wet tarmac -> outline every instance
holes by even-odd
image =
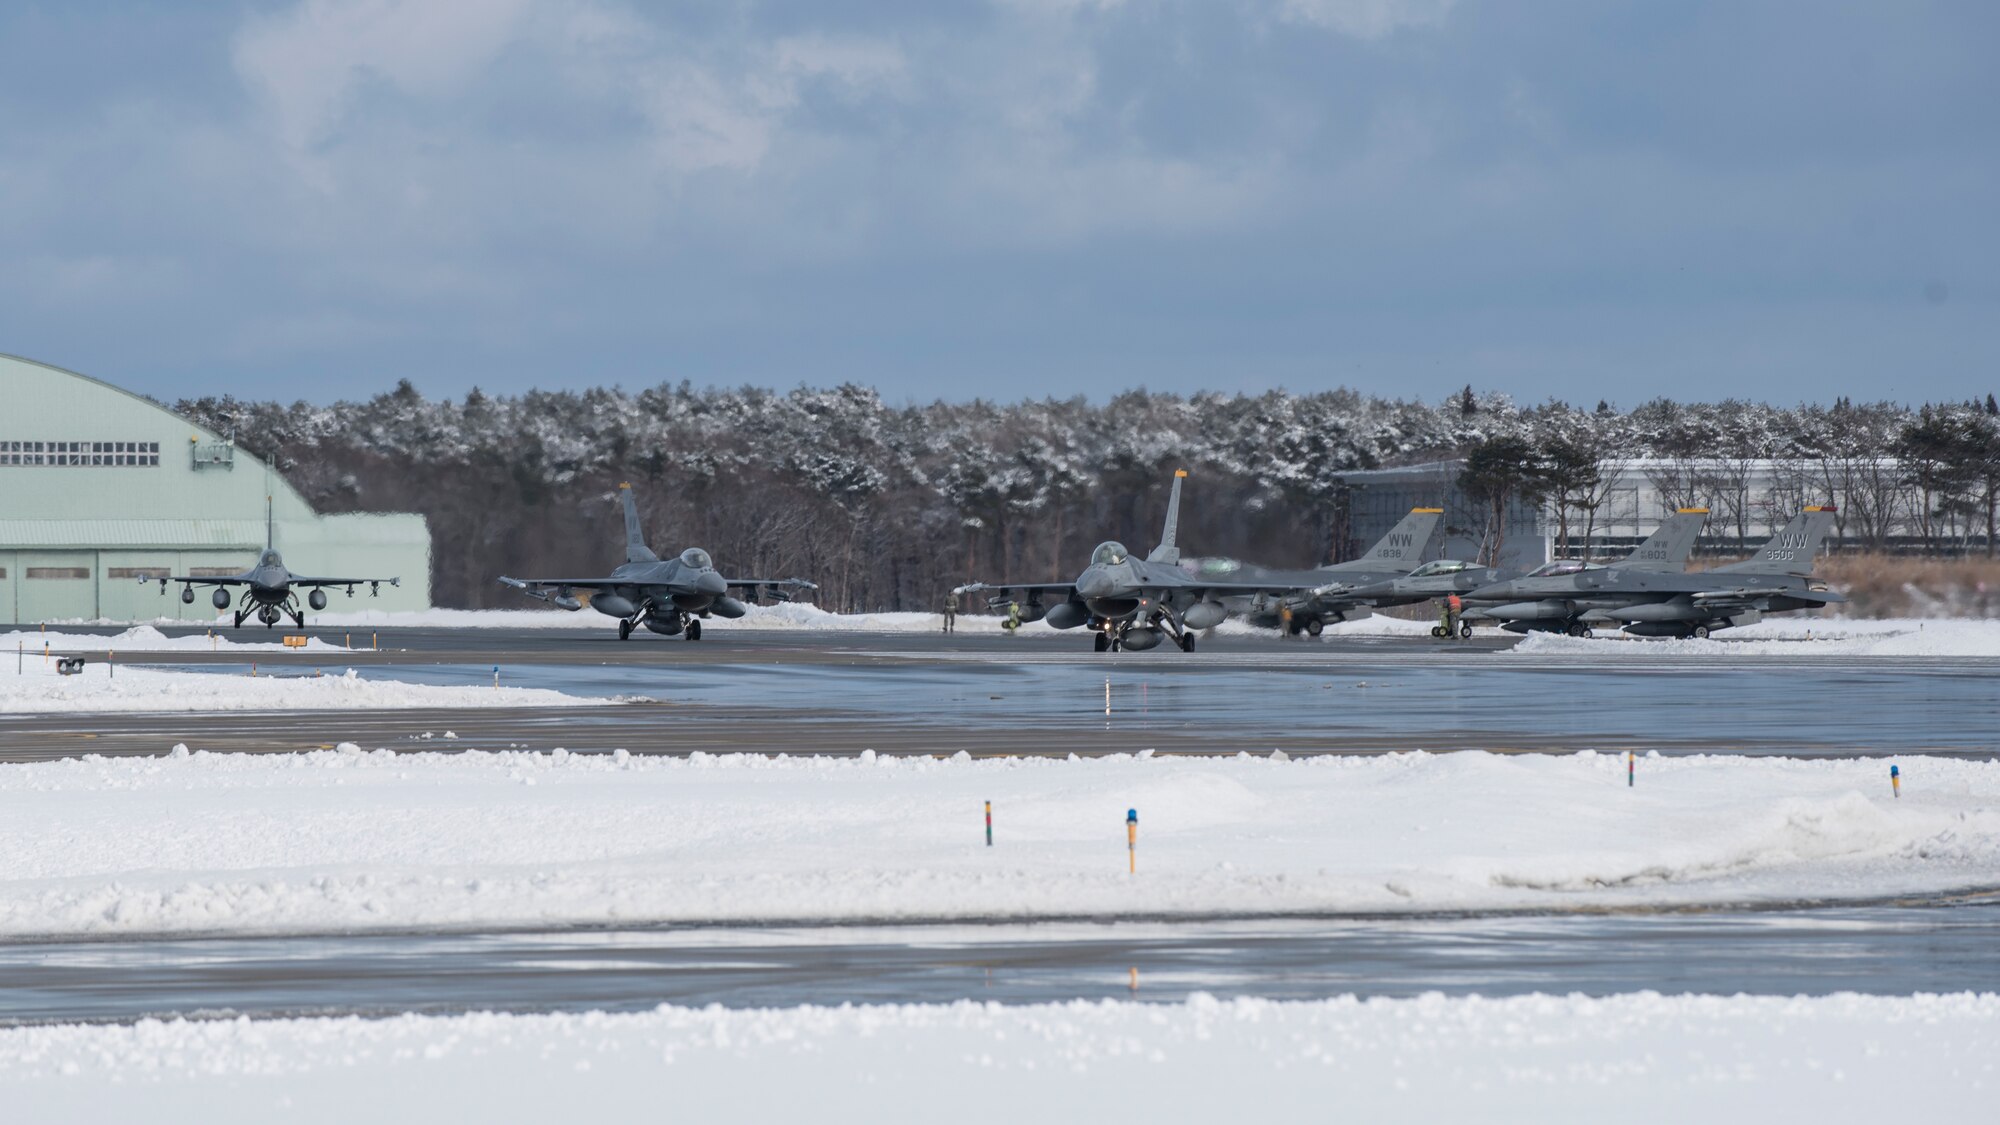
[[[1112,998],[1177,1001],[1193,992],[1302,1000],[1341,995],[1403,997],[1428,992],[1501,996],[1532,992],[1608,994],[1642,990],[1723,994],[1913,993],[2000,989],[2000,902],[1974,904],[1618,916],[1498,917],[1290,922],[724,930],[712,929],[469,935],[280,938],[0,945],[0,1024],[171,1016],[378,1014],[397,1012],[641,1010],[664,1003],[740,1007],[975,1000],[1015,1003]]]
[[[681,754],[693,752],[988,754],[1215,753],[1375,753],[1410,750],[1570,751],[1584,748],[1798,755],[1993,754],[2000,737],[2000,660],[1720,654],[1709,661],[1622,655],[1618,660],[1505,654],[1513,638],[1473,643],[1382,637],[1290,642],[1255,636],[1219,636],[1195,653],[1091,654],[1070,638],[722,631],[699,643],[568,629],[452,630],[387,630],[355,640],[379,650],[257,654],[259,675],[310,675],[353,668],[363,676],[475,687],[500,682],[626,702],[572,710],[524,709],[0,716],[0,761],[88,754],[159,754],[179,743],[214,751],[296,751],[353,742],[368,747],[439,749],[438,736],[453,730],[457,747]],[[232,675],[251,673],[243,652],[128,654],[128,662]]]

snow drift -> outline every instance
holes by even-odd
[[[1283,760],[1122,757],[1092,760],[713,757],[677,759],[519,752],[403,755],[355,750],[280,756],[191,755],[164,759],[81,759],[0,767],[0,935],[57,935],[520,927],[708,921],[1009,919],[1519,909],[1645,908],[1925,894],[2000,884],[2000,762],[1902,758],[1903,797],[1892,798],[1885,761],[1643,757],[1632,789],[1621,756],[1456,754]],[[1124,815],[1141,814],[1137,876],[1126,873]],[[983,846],[982,802],[994,801],[996,846]]]

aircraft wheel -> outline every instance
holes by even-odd
[[[1094,651],[1101,653],[1109,650],[1111,646],[1111,640],[1109,635],[1103,632],[1099,632],[1095,634],[1094,643]]]
[[[1569,636],[1580,638],[1588,638],[1591,634],[1591,630],[1589,626],[1579,622],[1570,624],[1567,630]]]
[[[1318,618],[1309,618],[1306,622],[1304,627],[1307,634],[1313,637],[1317,637],[1321,636],[1324,627],[1322,621]]]
[[[1473,626],[1469,623],[1461,622],[1459,627],[1458,634],[1462,639],[1471,639],[1474,633]]]
[[[1692,631],[1692,636],[1696,639],[1708,639],[1711,631],[1707,625],[1696,625]]]
[[[1432,626],[1430,632],[1431,636],[1435,638],[1442,638],[1445,634],[1443,626]]]
[[[628,640],[633,630],[633,621],[621,619],[619,623],[618,632],[620,641]]]
[[[1180,646],[1183,652],[1192,653],[1195,649],[1195,636],[1191,633],[1183,633],[1179,641]]]
[[[701,623],[697,620],[690,620],[687,625],[686,630],[687,639],[690,641],[699,641],[701,638]]]

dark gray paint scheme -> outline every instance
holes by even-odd
[[[352,597],[356,586],[368,584],[372,596],[378,596],[380,584],[399,585],[399,577],[379,578],[319,577],[294,574],[285,567],[280,554],[274,547],[274,523],[270,502],[267,497],[267,543],[254,566],[239,574],[228,576],[168,576],[157,579],[163,594],[169,582],[182,582],[182,602],[193,604],[195,586],[216,587],[212,602],[217,610],[229,610],[232,599],[228,588],[244,587],[235,609],[233,627],[241,627],[245,618],[254,613],[268,628],[276,625],[283,616],[290,616],[299,628],[304,628],[304,613],[297,600],[294,588],[308,589],[308,603],[315,611],[326,608],[325,587],[345,587],[347,596]],[[156,579],[140,578],[141,583]]]
[[[1254,626],[1276,629],[1284,625],[1284,610],[1291,610],[1290,630],[1318,635],[1325,625],[1369,617],[1374,609],[1413,604],[1482,586],[1497,577],[1495,570],[1449,559],[1417,565],[1437,538],[1443,512],[1439,508],[1413,508],[1360,559],[1304,571],[1280,571],[1213,559],[1199,565],[1200,572],[1239,581],[1292,582],[1304,587],[1300,593],[1280,598],[1256,596],[1230,599],[1230,607]]]
[[[730,619],[742,617],[747,605],[728,594],[733,589],[769,593],[783,601],[793,591],[816,589],[814,584],[801,579],[728,579],[716,572],[708,552],[692,546],[671,559],[661,560],[645,542],[630,483],[619,486],[625,521],[627,561],[602,578],[525,580],[502,576],[499,581],[532,597],[571,611],[583,608],[576,591],[590,591],[589,604],[599,612],[619,619],[619,639],[628,639],[638,625],[661,635],[684,635],[690,640],[701,639],[701,620],[712,615]]]
[[[1176,540],[1183,471],[1175,474],[1160,544],[1143,560],[1133,557],[1121,542],[1107,541],[1094,549],[1089,565],[1071,583],[975,583],[955,588],[954,596],[966,593],[996,594],[988,603],[998,608],[1012,598],[1026,597],[1021,616],[1026,621],[1045,619],[1058,630],[1089,626],[1097,650],[1148,650],[1171,638],[1183,651],[1193,651],[1196,631],[1215,626],[1230,615],[1223,599],[1236,595],[1278,597],[1303,593],[1311,583],[1216,580],[1199,576],[1184,568]]]
[[[1503,627],[1518,632],[1561,629],[1581,636],[1597,625],[1620,625],[1631,635],[1705,637],[1717,629],[1754,623],[1767,613],[1816,608],[1845,599],[1811,577],[1814,557],[1834,522],[1833,508],[1807,508],[1782,529],[1752,559],[1706,571],[1687,573],[1576,564],[1579,568],[1570,573],[1532,575],[1476,590],[1471,596],[1486,617],[1507,622]]]

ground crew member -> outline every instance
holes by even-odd
[[[952,633],[955,628],[955,621],[957,596],[953,594],[948,596],[943,609],[942,631],[947,634]]]
[[[1293,613],[1291,606],[1281,606],[1280,612],[1281,638],[1288,639],[1296,635],[1292,623]]]
[[[1446,612],[1446,624],[1447,636],[1458,636],[1463,604],[1461,597],[1456,592],[1449,594],[1445,602]]]
[[[1020,604],[1016,601],[1009,601],[1008,614],[1004,627],[1011,635],[1017,630],[1021,623]]]

